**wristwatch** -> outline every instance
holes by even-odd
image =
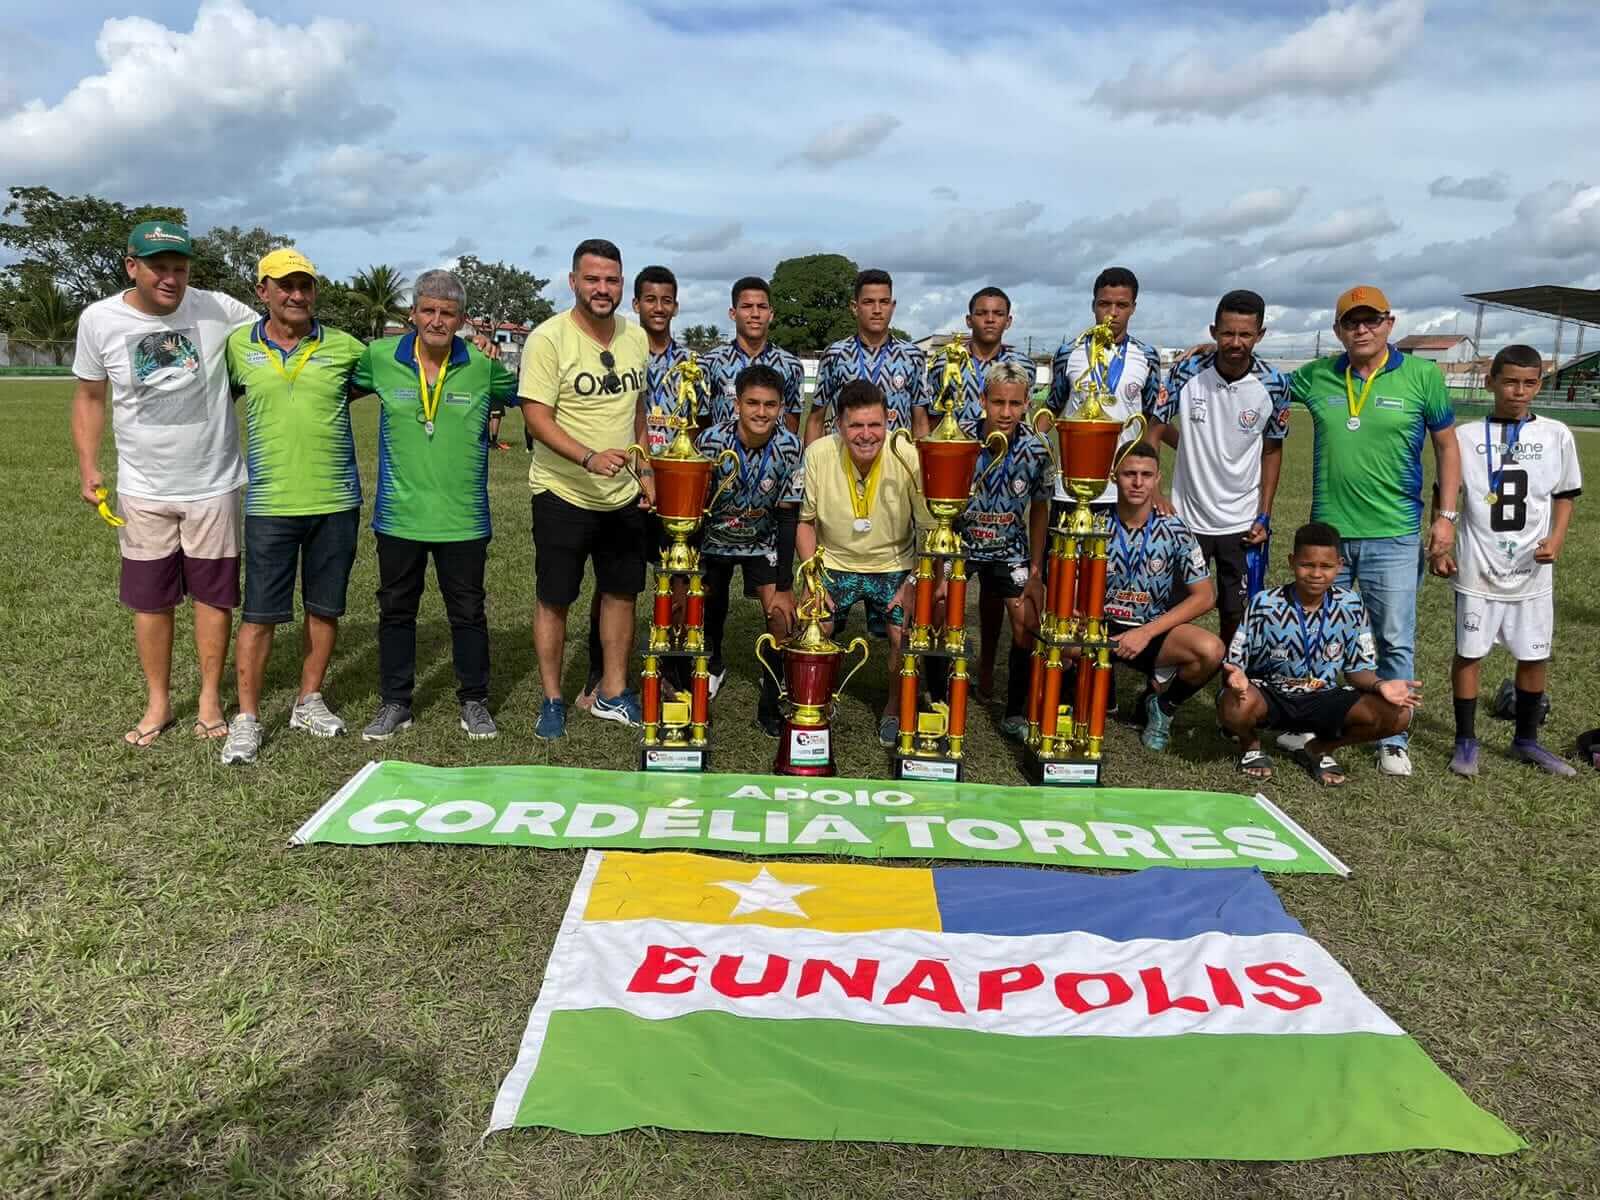
[[[1459,511],[1455,510],[1440,510],[1436,515],[1454,524],[1458,523],[1459,517]]]

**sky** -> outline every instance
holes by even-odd
[[[325,274],[340,277],[381,261],[415,272],[469,253],[519,264],[553,280],[546,293],[562,308],[572,247],[584,236],[607,237],[622,246],[626,273],[663,262],[680,277],[681,323],[729,325],[727,285],[792,255],[836,251],[895,275],[899,326],[915,335],[959,328],[972,290],[996,283],[1014,299],[1013,341],[1044,351],[1088,324],[1092,279],[1104,265],[1130,266],[1142,281],[1134,333],[1162,347],[1203,341],[1218,295],[1241,286],[1266,297],[1271,345],[1311,349],[1339,291],[1358,282],[1383,287],[1399,316],[1398,332],[1473,332],[1474,310],[1461,293],[1550,282],[1600,288],[1600,5],[1590,0],[1277,0],[958,5],[948,1],[767,3],[386,3],[339,16],[299,0],[146,1],[11,0],[0,13],[0,187],[23,183],[186,208],[196,233],[214,224],[262,225],[291,235]],[[1549,353],[1555,325],[1490,311],[1483,344],[1528,339]]]

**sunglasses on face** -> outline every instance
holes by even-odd
[[[1386,313],[1369,316],[1346,316],[1340,320],[1340,327],[1348,332],[1355,332],[1364,329],[1377,329],[1390,318],[1391,314]]]
[[[619,393],[622,389],[622,383],[615,370],[615,357],[609,350],[603,350],[600,355],[600,360],[607,373],[602,379],[601,383],[602,389],[605,393]]]

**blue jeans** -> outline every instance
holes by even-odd
[[[1377,674],[1380,679],[1414,679],[1417,595],[1422,577],[1421,541],[1419,533],[1397,537],[1342,540],[1344,565],[1336,582],[1341,588],[1358,588],[1372,627],[1377,651]],[[1406,747],[1408,735],[1403,733],[1385,739],[1379,744]]]

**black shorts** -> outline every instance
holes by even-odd
[[[777,565],[769,560],[765,554],[741,555],[724,555],[702,554],[701,563],[704,585],[708,593],[714,589],[729,590],[734,570],[742,568],[743,593],[746,598],[759,597],[759,587],[777,584]]]
[[[592,511],[569,503],[548,490],[532,496],[532,531],[535,554],[536,594],[539,601],[555,607],[568,607],[579,596],[586,560],[592,559],[598,593],[636,597],[644,588],[647,538],[646,512],[633,503],[610,511]]]
[[[1206,560],[1215,562],[1215,580],[1218,612],[1223,618],[1241,619],[1247,603],[1247,580],[1246,549],[1240,540],[1247,531],[1219,535],[1193,534]],[[1172,598],[1173,605],[1188,597],[1188,588],[1175,580]]]
[[[1342,736],[1344,725],[1350,711],[1363,695],[1351,687],[1324,688],[1314,691],[1285,691],[1263,682],[1251,680],[1252,685],[1259,690],[1266,704],[1267,716],[1263,728],[1294,733],[1309,733],[1327,740],[1335,740]]]
[[[1148,645],[1135,659],[1127,660],[1113,657],[1114,664],[1125,666],[1149,678],[1153,678],[1157,670],[1158,657],[1169,633],[1164,632],[1152,638]],[[1110,636],[1115,636],[1140,626],[1115,622],[1108,622]]]
[[[356,555],[360,521],[359,507],[337,513],[295,516],[247,515],[244,520],[245,575],[242,620],[253,624],[272,625],[294,621],[294,587],[298,570],[305,612],[332,620],[345,613],[348,582]]]
[[[967,566],[969,578],[980,580],[983,596],[993,595],[1002,599],[1011,599],[1023,596],[1031,564],[1023,560],[969,560]]]

